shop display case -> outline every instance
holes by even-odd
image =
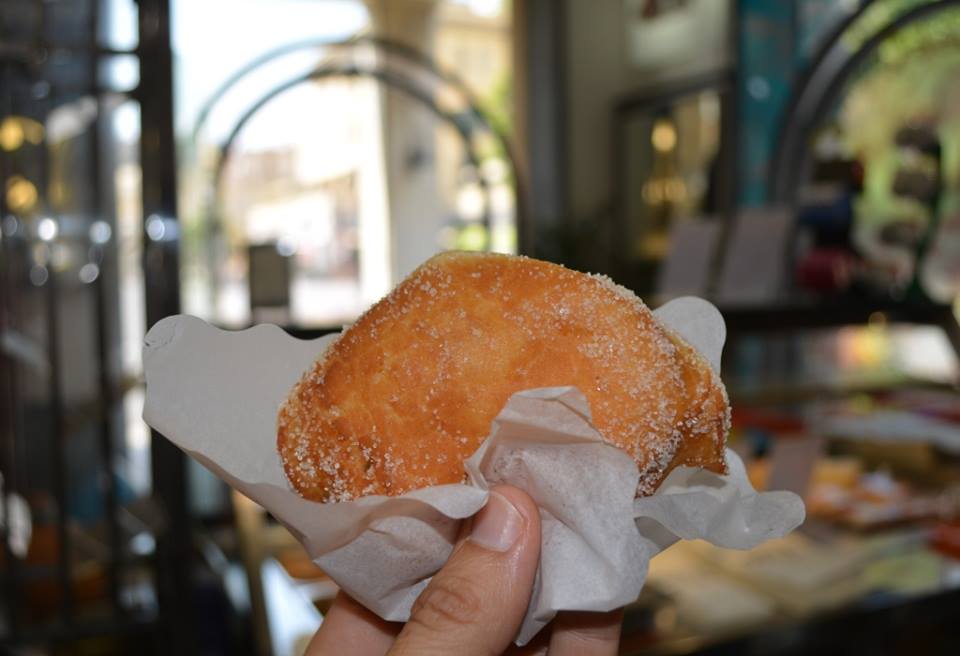
[[[623,653],[787,653],[913,653],[910,640],[922,640],[938,654],[958,648],[950,620],[960,609],[960,420],[957,385],[960,380],[960,332],[953,308],[947,306],[847,305],[846,310],[730,310],[725,313],[730,330],[722,368],[734,410],[730,446],[744,458],[752,483],[759,489],[789,489],[805,497],[808,519],[798,532],[749,552],[731,552],[700,543],[680,543],[652,561],[649,582],[637,604],[627,610]]]
[[[610,275],[654,306],[679,295],[701,295],[719,306],[729,329],[722,374],[734,406],[731,440],[757,489],[788,489],[804,497],[809,518],[797,533],[745,553],[683,541],[654,559],[643,595],[624,613],[623,654],[960,653],[960,486],[960,87],[960,2],[953,0],[648,1],[539,3],[414,2],[414,10],[437,9],[434,18],[392,24],[385,2],[247,2],[222,43],[208,29],[227,5],[179,0],[3,1],[0,16],[0,650],[60,649],[107,653],[287,653],[299,651],[338,591],[286,529],[142,423],[144,330],[166,316],[188,311],[228,330],[268,321],[305,340],[338,330],[438,248],[522,252]],[[581,25],[587,7],[610,20]],[[498,15],[473,12],[472,4],[500,7]]]

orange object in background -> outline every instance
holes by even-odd
[[[817,487],[827,485],[849,490],[856,487],[863,472],[863,465],[858,459],[846,457],[826,457],[818,460],[813,469],[810,482],[810,489],[814,491]],[[748,478],[756,490],[766,490],[770,471],[770,464],[767,458],[751,461],[747,467]]]
[[[955,520],[940,523],[935,526],[931,534],[930,541],[931,546],[937,551],[949,557],[960,559],[960,519],[953,519]]]
[[[26,571],[41,572],[45,575],[33,577],[22,582],[27,602],[26,607],[22,609],[30,621],[40,621],[49,619],[58,613],[64,598],[64,591],[58,578],[59,552],[59,539],[56,526],[51,524],[41,524],[33,526],[33,537],[25,561],[15,563],[14,567],[21,567]],[[75,607],[87,606],[107,599],[107,583],[105,571],[99,563],[89,560],[79,562],[74,560],[71,567],[72,583],[72,599]]]
[[[322,569],[315,564],[309,557],[302,547],[297,546],[285,549],[275,556],[288,575],[297,580],[310,580],[329,579]]]

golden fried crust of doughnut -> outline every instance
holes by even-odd
[[[288,479],[303,497],[324,502],[345,500],[373,494],[398,495],[417,488],[464,481],[463,464],[490,432],[492,421],[512,394],[523,389],[573,385],[586,394],[594,424],[606,440],[633,455],[641,473],[638,495],[650,495],[673,467],[685,464],[725,472],[724,446],[730,420],[725,390],[707,362],[694,349],[660,325],[638,297],[604,277],[585,274],[529,258],[488,254],[444,253],[426,262],[340,336],[297,384],[278,414],[278,447]]]

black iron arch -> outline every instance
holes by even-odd
[[[467,156],[471,164],[479,171],[480,160],[471,141],[472,127],[458,115],[444,111],[434,103],[429,93],[411,84],[404,78],[386,71],[375,69],[362,69],[358,67],[322,67],[302,75],[297,76],[274,87],[252,104],[248,108],[235,124],[231,132],[219,149],[213,177],[213,192],[210,197],[213,206],[210,216],[215,222],[219,220],[220,195],[225,167],[236,140],[246,125],[256,113],[272,100],[283,93],[305,82],[331,78],[352,78],[361,77],[372,78],[400,91],[419,102],[446,123],[452,125],[465,143]],[[482,220],[484,227],[489,229],[490,225],[489,205],[485,204]],[[482,176],[478,176],[478,181],[486,195],[488,186]]]
[[[301,50],[312,48],[327,48],[337,50],[345,50],[367,45],[388,54],[395,55],[425,71],[430,73],[436,78],[453,87],[462,94],[468,105],[476,110],[483,119],[475,98],[467,85],[455,74],[449,71],[441,70],[434,60],[415,48],[394,41],[373,36],[360,36],[347,40],[311,39],[294,42],[271,50],[245,64],[224,81],[210,96],[200,108],[192,133],[192,140],[196,140],[214,107],[224,95],[245,77],[262,66],[274,60]]]
[[[433,60],[414,48],[382,38],[364,36],[342,41],[315,39],[296,42],[269,51],[241,67],[219,86],[202,106],[192,131],[192,142],[196,143],[210,115],[222,97],[247,76],[275,59],[309,48],[327,48],[332,50],[327,59],[365,47],[373,48],[376,54],[394,56],[400,64],[413,67],[411,72],[394,72],[386,62],[376,62],[369,66],[363,66],[349,59],[342,62],[323,61],[315,68],[275,86],[247,107],[224,142],[217,147],[218,151],[208,187],[209,191],[202,207],[203,228],[211,248],[215,237],[222,227],[222,195],[223,173],[237,138],[250,119],[270,101],[285,91],[308,81],[339,77],[364,77],[376,80],[411,97],[454,128],[463,141],[469,162],[478,172],[477,179],[485,199],[481,221],[490,235],[491,214],[489,185],[480,172],[480,157],[470,136],[478,132],[491,135],[501,148],[512,170],[514,181],[515,221],[520,236],[524,215],[522,185],[511,145],[505,136],[493,126],[464,82],[455,75],[441,70]],[[454,90],[465,107],[463,112],[447,112],[433,99],[432,84],[445,85]],[[427,73],[426,79],[420,80],[417,73]]]

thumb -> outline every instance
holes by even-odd
[[[539,559],[540,543],[540,520],[536,504],[521,490],[508,486],[499,486],[491,490],[487,504],[474,519],[470,535],[454,551],[447,563],[433,578],[414,604],[410,618],[389,654],[462,654],[466,656],[499,654],[509,646],[516,635],[530,600]]]

